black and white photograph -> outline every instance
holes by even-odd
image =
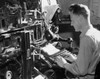
[[[0,79],[100,79],[100,0],[0,0]]]

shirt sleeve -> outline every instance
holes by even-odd
[[[86,36],[82,38],[80,42],[79,55],[78,53],[77,59],[74,63],[70,64],[67,63],[65,66],[66,69],[72,73],[76,75],[85,75],[87,73],[90,62],[92,55],[93,49],[92,45],[93,47],[93,44],[90,37]]]

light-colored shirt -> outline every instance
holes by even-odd
[[[80,44],[79,53],[77,57],[77,59],[74,63],[65,65],[65,69],[76,75],[82,75],[91,74],[95,74],[95,70],[98,63],[100,59],[100,31],[99,31],[96,29],[92,27],[90,28],[82,33],[81,32],[80,39]],[[84,77],[80,77],[80,79],[94,79],[94,76],[88,75]]]

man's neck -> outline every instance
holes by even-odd
[[[93,26],[92,25],[90,22],[85,21],[82,25],[82,27],[81,32],[85,32],[86,31]]]

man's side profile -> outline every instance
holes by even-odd
[[[93,27],[93,26],[90,21],[90,12],[89,8],[85,5],[81,4],[72,4],[69,8],[69,12],[71,20],[71,25],[76,29],[74,30],[78,32],[79,31],[81,32],[80,39],[80,43],[79,52],[76,59],[72,59],[75,61],[71,63],[68,63],[63,57],[59,56],[56,59],[57,64],[61,67],[65,68],[68,71],[77,76],[76,77],[76,78],[83,79],[94,79],[95,70],[98,63],[100,59],[100,31],[99,31]]]

